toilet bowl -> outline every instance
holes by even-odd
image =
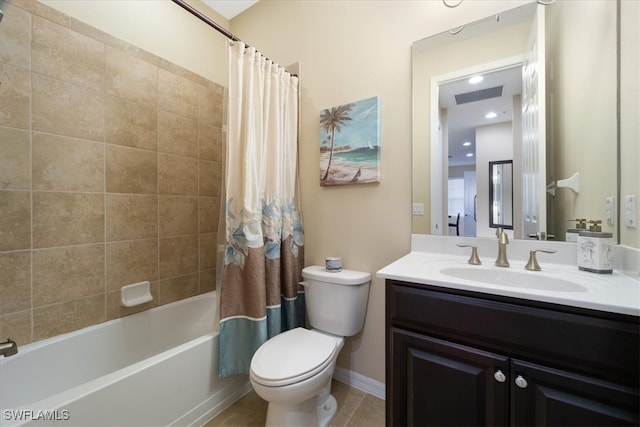
[[[330,387],[337,357],[345,339],[341,337],[331,336],[318,331],[301,328],[297,328],[275,336],[259,348],[252,359],[250,373],[250,379],[255,392],[269,403],[266,426],[328,426],[335,415],[337,404],[330,394]]]
[[[361,330],[365,315],[370,277],[369,273],[351,271],[327,272],[324,267],[313,266],[302,269],[309,325],[314,329],[296,328],[279,334],[265,342],[254,354],[250,367],[250,379],[255,392],[268,402],[266,426],[309,426],[328,427],[335,416],[338,407],[335,398],[330,395],[331,381],[335,368],[337,357],[344,344],[344,337],[354,335]]]

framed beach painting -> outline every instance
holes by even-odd
[[[322,110],[320,114],[320,186],[329,186],[370,183],[380,182],[380,149],[379,98],[378,96]]]

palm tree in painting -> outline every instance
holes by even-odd
[[[331,144],[328,165],[322,180],[325,181],[328,177],[332,162],[335,143],[335,133],[340,131],[341,126],[346,122],[352,120],[349,114],[354,106],[354,104],[347,104],[327,109],[322,111],[320,119],[320,126],[326,133],[330,135]]]

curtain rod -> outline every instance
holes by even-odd
[[[233,41],[241,41],[240,39],[208,17],[190,5],[184,0],[171,0],[176,4],[186,10],[190,13],[228,38]]]
[[[219,32],[231,40],[234,41],[242,42],[242,40],[238,38],[232,33],[224,28],[189,4],[184,0],[171,0],[176,4],[184,9],[199,19]],[[291,73],[287,71],[292,77],[297,77],[297,74]],[[249,45],[243,42],[248,49]]]

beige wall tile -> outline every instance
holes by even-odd
[[[224,106],[224,87],[220,85],[214,84],[216,88],[205,87],[201,87],[198,93],[198,117],[201,122],[218,127],[222,127]]]
[[[106,269],[107,291],[120,289],[120,287],[144,281],[156,281],[158,277],[158,239],[150,239],[146,240],[139,240],[108,243],[106,247]]]
[[[107,292],[106,299],[107,320],[110,320],[126,316],[132,314],[150,309],[158,306],[158,282],[154,282],[150,284],[150,289],[153,300],[147,303],[131,307],[123,307],[121,304],[120,290]]]
[[[4,13],[4,17],[0,29],[0,62],[10,64],[17,67],[29,69],[30,65],[31,51],[31,15],[27,12],[10,4],[2,2],[2,8]]]
[[[6,63],[0,63],[0,95],[0,125],[25,129],[29,129],[30,119],[30,74],[28,70],[14,67]]]
[[[158,73],[158,107],[162,110],[177,114],[192,119],[198,119],[198,94],[200,87],[186,78],[172,73],[161,68]]]
[[[104,87],[105,73],[105,64],[104,45],[99,42],[60,25],[51,22],[37,16],[32,17],[32,71],[71,83],[90,88],[96,91],[102,91]]]
[[[159,233],[160,237],[194,234],[198,233],[198,197],[172,196],[159,196]]]
[[[104,242],[104,194],[49,192],[33,192],[33,248],[39,248]]]
[[[181,236],[177,237],[161,238],[159,248],[159,267],[160,279],[170,278],[193,273],[198,271],[198,235],[191,236]]]
[[[173,195],[194,196],[198,196],[198,163],[197,159],[160,153],[158,157],[158,182],[159,194],[166,195]]]
[[[33,190],[73,191],[82,192],[104,192],[104,144],[48,134],[43,134],[34,132],[32,136],[33,180]]]
[[[102,142],[104,138],[104,96],[100,93],[87,88],[43,76],[32,72],[32,126],[33,130]]]
[[[221,178],[221,165],[219,162],[215,162],[200,160],[199,163],[199,196],[220,196]]]
[[[25,130],[2,127],[0,127],[0,189],[31,189],[31,157],[29,132]]]
[[[31,248],[31,201],[30,192],[26,191],[16,191],[0,190],[0,251],[11,251]]]
[[[43,339],[75,330],[99,323],[104,322],[106,318],[105,309],[105,296],[103,292],[102,294],[97,295],[73,301],[56,304],[38,308],[33,310],[33,317],[34,341]]]
[[[115,193],[156,194],[158,190],[158,182],[157,169],[158,165],[156,152],[136,149],[112,145],[106,145],[106,192]]]
[[[216,161],[220,162],[222,159],[222,130],[221,128],[210,125],[199,123],[199,159],[204,160]]]
[[[219,197],[199,197],[199,233],[209,233],[216,232],[218,227],[220,212],[220,201]]]
[[[5,315],[0,317],[0,336],[5,338],[8,337],[13,337],[19,347],[32,342],[31,327],[31,310],[27,310],[25,311],[17,312]]]
[[[158,111],[158,151],[192,157],[198,157],[198,126],[196,121],[174,114],[163,111]]]
[[[216,257],[217,237],[216,233],[212,233],[208,234],[199,234],[199,270],[205,270],[212,269],[216,267]]]
[[[216,288],[216,272],[215,268],[210,270],[200,271],[199,274],[199,287],[200,285],[199,292],[201,293],[205,293],[210,291],[214,291]]]
[[[157,219],[158,211],[158,199],[156,195],[136,195],[106,194],[106,240],[110,242],[115,241],[154,238],[158,235]]]
[[[151,109],[144,107],[139,104],[119,98],[108,96],[105,99],[105,141],[106,143],[150,150],[157,150],[158,144],[157,132],[158,124],[158,115],[155,109]]]
[[[0,286],[0,316],[10,313],[30,309],[31,305],[31,255],[30,251],[20,251],[18,252],[10,252],[0,253],[0,271],[2,275],[2,286]]]
[[[97,244],[38,250],[33,251],[33,307],[38,307],[78,299],[105,292],[105,244]]]
[[[158,102],[158,67],[142,60],[134,57],[114,48],[106,47],[105,55],[106,61],[106,84],[105,93],[127,99],[143,105],[149,108],[157,108]]]
[[[161,305],[166,304],[186,298],[197,295],[199,287],[199,277],[197,273],[187,275],[159,281],[159,304]]]

